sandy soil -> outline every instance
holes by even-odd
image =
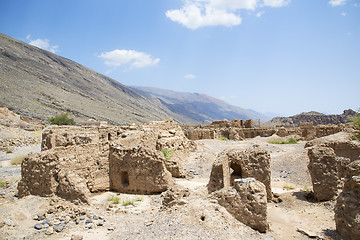
[[[198,149],[185,159],[183,165],[185,170],[191,177],[184,179],[176,179],[176,184],[189,188],[190,196],[184,199],[183,205],[177,205],[171,208],[164,208],[161,203],[161,195],[138,195],[120,194],[109,192],[92,196],[92,206],[81,206],[88,217],[95,215],[105,219],[103,226],[97,226],[92,229],[85,229],[85,219],[77,225],[71,220],[61,232],[50,235],[45,234],[45,229],[35,231],[34,226],[39,221],[33,220],[33,216],[48,209],[55,203],[53,199],[31,196],[21,199],[16,199],[16,181],[1,189],[0,196],[0,218],[4,223],[0,230],[0,239],[70,239],[72,235],[77,234],[87,239],[232,239],[309,239],[302,231],[321,239],[340,239],[335,230],[333,207],[335,202],[316,203],[306,199],[304,195],[311,185],[310,176],[307,170],[308,159],[307,152],[304,148],[305,142],[293,145],[274,145],[267,142],[274,137],[266,138],[258,137],[245,141],[197,140]],[[212,164],[216,158],[217,154],[225,149],[234,148],[248,148],[254,144],[258,144],[269,151],[271,156],[272,186],[273,192],[279,193],[282,203],[268,203],[268,219],[271,231],[262,235],[234,219],[226,210],[207,197],[206,185],[208,181]],[[108,199],[111,194],[119,197],[121,202],[127,200],[142,199],[129,206],[111,205]],[[48,219],[52,218],[56,220],[69,214],[69,210],[65,210],[46,215]]]

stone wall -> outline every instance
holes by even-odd
[[[253,127],[253,121],[247,120],[245,122],[242,120],[233,120],[230,122],[226,120],[215,121],[208,125],[201,125],[193,126],[183,125],[182,128],[187,138],[192,140],[211,139],[219,139],[224,137],[230,140],[241,140],[250,138],[254,138],[258,136],[264,137],[268,137],[275,134],[281,137],[291,136],[296,135],[304,140],[308,141],[313,139],[330,135],[344,131],[353,131],[353,126],[349,124],[331,125],[319,125],[314,127],[312,123],[300,123],[299,127]]]
[[[43,131],[42,152],[28,155],[22,163],[22,178],[18,186],[19,196],[23,196],[31,194],[43,196],[57,195],[75,201],[87,202],[89,193],[99,191],[114,190],[132,193],[132,192],[147,193],[162,192],[173,183],[169,179],[173,176],[178,177],[182,176],[181,159],[197,147],[194,143],[186,138],[179,125],[172,121],[162,121],[158,122],[151,122],[142,125],[100,127],[55,126]],[[173,154],[170,159],[166,159],[161,151],[163,149],[171,150]],[[126,179],[129,184],[126,188],[123,183]],[[166,169],[166,163],[171,167]]]

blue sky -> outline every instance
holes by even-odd
[[[356,111],[360,106],[360,0],[159,0],[114,0],[98,1],[64,0],[60,1],[50,0],[0,0],[0,32],[20,40],[54,52],[106,75],[126,85],[146,86],[162,88],[178,91],[204,93],[241,107],[253,109],[260,112],[272,112],[287,116],[313,110],[325,113],[340,113],[345,109],[352,108]]]

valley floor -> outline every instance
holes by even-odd
[[[79,235],[86,239],[236,239],[308,239],[307,234],[319,239],[341,239],[336,232],[333,211],[334,201],[318,203],[306,199],[305,195],[311,188],[311,181],[307,168],[308,160],[305,142],[289,145],[276,145],[267,143],[271,139],[258,137],[246,141],[196,140],[198,146],[197,150],[184,160],[183,166],[185,170],[191,177],[184,179],[175,179],[177,184],[189,189],[190,195],[179,204],[172,207],[164,208],[161,203],[161,195],[142,195],[120,194],[109,192],[93,195],[91,206],[75,206],[58,199],[29,196],[21,199],[15,198],[17,181],[20,177],[20,166],[8,166],[9,156],[2,152],[0,158],[3,167],[0,170],[0,180],[11,180],[8,185],[0,189],[0,239],[71,239],[72,236]],[[206,185],[208,181],[212,164],[215,160],[218,153],[228,148],[250,148],[253,144],[257,144],[268,150],[271,156],[272,188],[273,192],[279,194],[283,201],[279,203],[268,203],[268,220],[271,230],[262,235],[234,219],[226,210],[207,197]],[[36,230],[34,227],[38,220],[34,220],[34,216],[41,215],[48,211],[47,220],[55,222],[61,220],[68,221],[63,229],[55,229],[55,224],[52,232],[47,229]],[[12,154],[22,154],[27,151],[39,151],[39,145],[27,148],[17,149]],[[78,224],[72,219],[75,211],[83,211],[84,219],[78,219]],[[120,204],[110,204],[109,199],[112,195],[119,198]],[[91,229],[86,228],[89,218],[94,223]],[[132,202],[127,206],[121,206],[125,201]]]

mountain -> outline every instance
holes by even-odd
[[[226,119],[230,120],[235,119],[254,119],[269,120],[265,115],[249,109],[245,109],[231,105],[223,101],[204,94],[180,92],[156,88],[147,87],[131,86],[131,88],[141,94],[150,98],[155,98],[160,100],[163,105],[164,105],[173,112],[192,119],[198,122],[203,122]]]
[[[76,120],[86,120],[90,118],[107,121],[114,124],[122,124],[132,122],[146,122],[151,120],[174,119],[181,121],[189,121],[191,120],[172,112],[158,100],[154,98],[148,98],[123,85],[118,82],[70,60],[36,47],[14,39],[4,34],[0,34],[0,102],[7,107],[22,115],[28,116],[34,119],[47,120],[51,117],[61,112],[67,112],[74,116]]]
[[[265,123],[263,124],[266,126],[296,126],[301,122],[313,122],[315,127],[316,125],[337,124],[350,122],[352,118],[356,116],[357,114],[356,112],[350,109],[346,110],[344,110],[342,114],[337,115],[333,114],[328,115],[321,113],[313,111],[308,112],[304,112],[293,116],[287,117],[276,117]]]
[[[232,106],[222,101],[203,94],[191,93],[180,93],[167,90],[144,88],[130,88],[110,78],[63,57],[17,40],[0,33],[0,107],[5,106],[19,114],[38,120],[47,120],[59,113],[66,112],[77,121],[92,119],[104,120],[112,124],[125,124],[130,122],[141,123],[156,120],[173,119],[182,123],[200,123],[207,121],[238,118],[239,119],[263,119],[262,115],[254,111]]]

